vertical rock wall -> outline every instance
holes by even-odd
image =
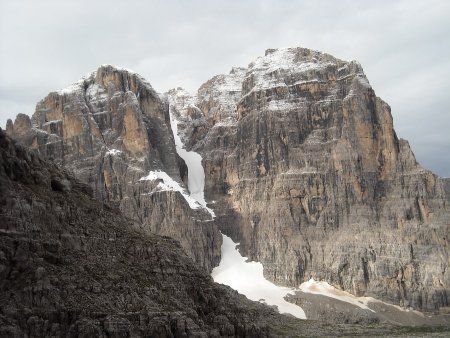
[[[138,221],[149,231],[169,236],[179,240],[186,252],[198,263],[209,270],[219,262],[221,240],[217,228],[213,222],[205,222],[210,219],[208,213],[202,209],[192,210],[180,194],[172,191],[160,191],[157,181],[139,180],[151,171],[164,171],[183,187],[187,177],[187,169],[184,163],[177,155],[171,129],[167,102],[157,94],[149,84],[137,74],[110,66],[103,66],[68,88],[50,94],[38,104],[31,120],[25,115],[19,115],[14,123],[8,122],[8,133],[27,146],[71,170],[78,178],[92,186],[98,199],[119,207],[124,214]]]
[[[371,295],[397,304],[428,310],[435,310],[442,306],[448,306],[450,286],[448,236],[450,223],[449,206],[440,180],[417,163],[407,141],[399,140],[395,133],[389,106],[376,96],[358,63],[339,60],[329,55],[301,48],[266,51],[266,55],[249,64],[247,69],[213,78],[200,87],[197,97],[180,101],[177,108],[186,125],[185,132],[186,142],[203,155],[206,177],[206,197],[216,201],[216,212],[220,228],[239,243],[242,254],[263,263],[265,276],[279,284],[295,286],[313,277],[317,280],[325,280],[338,287],[357,295]],[[203,113],[201,117],[187,113],[196,109]],[[205,130],[199,135],[192,126]]]

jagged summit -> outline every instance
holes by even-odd
[[[116,66],[109,64],[103,64],[96,70],[92,71],[88,73],[77,81],[70,85],[64,88],[59,90],[51,93],[64,94],[69,94],[74,92],[78,92],[82,93],[87,88],[95,84],[100,85],[104,84],[104,77],[113,75],[111,74],[116,74],[115,76],[122,77],[121,81],[123,84],[125,90],[136,90],[132,83],[139,82],[150,90],[153,90],[152,86],[145,79],[135,72],[129,69],[124,68]]]
[[[320,83],[330,80],[341,81],[350,76],[355,76],[366,85],[369,85],[360,64],[354,61],[346,62],[324,53],[304,48],[281,48],[267,50],[264,56],[261,56],[249,64],[245,80],[243,86],[244,90],[243,95],[249,94],[251,91],[299,85],[310,82],[316,82]]]
[[[108,65],[103,65],[71,86],[61,91],[51,93],[38,103],[32,118],[18,116],[14,124],[8,123],[8,133],[36,151],[73,171],[83,182],[91,184],[98,199],[118,206],[125,215],[137,220],[149,231],[171,236],[179,240],[188,254],[198,263],[209,270],[219,260],[220,238],[216,226],[203,224],[200,220],[209,219],[209,214],[204,210],[191,210],[189,202],[181,192],[187,189],[187,167],[177,154],[173,136],[167,102],[140,76],[125,69]],[[204,237],[218,238],[215,242]],[[160,175],[149,175],[158,171]]]

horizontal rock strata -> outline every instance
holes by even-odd
[[[376,96],[359,63],[339,60],[329,55],[301,48],[266,50],[266,55],[255,60],[245,69],[233,70],[227,75],[216,76],[201,86],[196,96],[189,97],[179,89],[171,91],[179,117],[183,121],[185,142],[202,155],[206,173],[206,197],[215,201],[220,229],[239,243],[242,255],[263,263],[265,276],[278,284],[296,286],[310,278],[327,281],[337,287],[359,296],[370,295],[402,306],[434,311],[449,305],[450,287],[448,234],[450,229],[449,204],[440,179],[417,163],[407,141],[398,139],[394,131],[390,107]]]

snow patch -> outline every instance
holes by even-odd
[[[342,301],[352,304],[361,308],[375,312],[368,307],[368,303],[375,299],[371,297],[357,297],[349,293],[335,288],[326,282],[323,281],[319,282],[312,278],[308,281],[303,283],[299,286],[300,291],[307,293],[322,295]]]
[[[228,117],[223,120],[222,120],[214,125],[213,128],[216,127],[227,127],[236,126],[237,124],[237,120],[235,118],[231,117]]]
[[[200,207],[199,203],[186,192],[184,188],[181,187],[179,183],[174,180],[166,173],[162,171],[152,171],[146,176],[139,179],[141,180],[138,181],[149,180],[153,181],[158,180],[163,180],[157,185],[158,191],[175,191],[180,192],[189,205],[193,209],[197,209]]]
[[[198,97],[197,101],[201,103],[206,102],[214,102],[209,112],[206,112],[210,115],[220,114],[221,118],[231,117],[236,118],[237,115],[236,110],[236,106],[241,97],[242,85],[246,72],[246,68],[233,68],[229,74],[216,76],[202,85],[198,91]]]
[[[318,173],[317,169],[313,168],[308,165],[306,167],[298,168],[299,169],[291,168],[287,171],[282,173],[282,175],[295,175],[312,174],[316,174]]]
[[[309,61],[302,61],[298,60],[296,49],[288,48],[279,48],[281,49],[273,50],[264,56],[258,58],[249,65],[249,70],[248,74],[253,77],[254,85],[253,90],[265,90],[278,87],[283,87],[287,86],[284,80],[284,78],[293,76],[295,74],[308,73],[324,69],[334,62],[318,62],[317,58],[313,58]],[[305,81],[311,81],[316,79],[309,79]],[[285,75],[281,76],[280,77],[280,73]],[[295,84],[299,84],[302,82],[298,82]]]
[[[300,105],[302,104],[297,101],[293,100],[279,99],[275,99],[277,100],[272,100],[268,102],[267,109],[271,111],[291,111],[298,110],[303,107]]]
[[[79,82],[72,84],[69,86],[58,91],[56,92],[61,95],[75,93],[73,92],[81,91],[82,89],[83,81],[79,81]]]
[[[106,92],[105,88],[102,87],[95,83],[93,83],[87,88],[86,93],[87,96],[92,103],[99,101],[105,100],[108,96]]]
[[[108,149],[108,150],[105,154],[105,156],[111,155],[112,156],[116,156],[121,154],[122,152],[121,150],[115,149]]]
[[[56,123],[62,122],[62,120],[50,120],[52,121],[48,121],[46,122],[42,125],[43,127],[51,124]]]
[[[76,92],[83,91],[84,89],[84,81],[92,77],[95,77],[96,71],[94,71],[87,74],[81,78],[81,79],[74,83],[69,86],[57,91],[56,93],[61,94],[59,95],[70,94]]]
[[[237,244],[232,241],[232,239],[223,234],[223,241],[221,249],[222,258],[218,267],[214,268],[211,275],[215,282],[227,285],[241,293],[251,300],[265,303],[272,306],[277,306],[280,313],[287,313],[301,319],[306,319],[306,316],[302,308],[294,304],[287,302],[284,298],[286,295],[295,293],[295,289],[277,286],[264,278],[262,264],[257,262],[247,262],[246,258],[241,256],[239,252],[236,248]]]
[[[111,64],[102,64],[101,67],[108,68],[106,67],[110,67],[114,69],[119,71],[123,71],[127,72],[131,74],[134,74],[139,75],[136,72],[130,69],[116,66]]]
[[[412,312],[420,316],[425,316],[421,312],[410,309],[403,308],[397,305],[395,305],[381,301],[372,297],[358,297],[351,294],[347,292],[337,289],[326,282],[322,281],[316,281],[312,278],[308,281],[303,283],[299,286],[299,290],[303,292],[308,293],[326,296],[332,298],[355,305],[363,309],[369,310],[372,312],[376,312],[369,307],[369,303],[381,303],[387,306],[391,306],[401,311],[408,312]]]

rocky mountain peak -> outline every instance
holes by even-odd
[[[282,48],[278,49],[272,49],[263,56],[259,57],[249,64],[245,79],[243,83],[243,96],[249,95],[255,92],[264,91],[268,95],[274,92],[287,95],[290,87],[292,92],[296,86],[301,86],[307,84],[315,84],[317,88],[322,84],[326,83],[330,81],[337,82],[356,78],[363,86],[370,87],[360,64],[354,61],[347,62],[338,59],[328,54],[303,48]]]
[[[269,50],[249,64],[247,68],[234,77],[227,74],[214,77],[201,86],[202,95],[196,97],[196,105],[204,113],[200,119],[185,122],[185,142],[202,155],[206,178],[206,195],[217,202],[215,210],[219,227],[223,233],[239,242],[242,255],[263,263],[265,277],[279,284],[297,286],[311,277],[317,280],[326,280],[337,287],[357,295],[370,294],[394,303],[429,310],[447,306],[449,276],[447,269],[449,253],[446,245],[429,233],[429,228],[447,238],[449,208],[442,181],[417,163],[408,143],[396,137],[389,105],[376,96],[359,63],[355,61],[344,61],[327,54],[302,48],[282,48]],[[210,112],[223,112],[223,97],[230,98],[227,110],[230,121],[211,118]],[[432,276],[442,276],[447,282],[435,283]],[[234,86],[223,86],[233,79]],[[442,249],[445,255],[436,254]],[[431,263],[436,258],[440,264]]]
[[[219,237],[216,226],[203,224],[203,220],[208,219],[210,215],[202,209],[192,210],[181,191],[187,191],[187,166],[177,154],[170,119],[168,104],[165,98],[157,94],[150,84],[134,72],[105,64],[67,88],[51,93],[38,103],[30,123],[25,116],[18,116],[13,125],[9,124],[8,133],[25,145],[71,170],[82,181],[92,186],[96,197],[102,201],[119,207],[125,215],[138,221],[149,231],[172,236],[180,241],[188,254],[198,263],[208,269],[218,260],[220,241],[206,240],[204,236]],[[182,225],[175,232],[175,217]],[[170,177],[170,182],[165,182],[164,177]]]
[[[202,111],[207,119],[213,124],[229,119],[233,120],[237,118],[236,109],[236,104],[242,96],[242,82],[246,75],[247,69],[240,67],[235,67],[228,74],[218,75],[212,78],[200,87],[197,93],[197,105]]]

